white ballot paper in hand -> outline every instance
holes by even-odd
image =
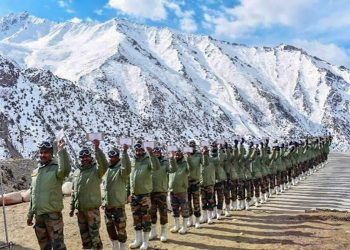
[[[208,148],[209,144],[209,141],[202,141],[201,144],[202,147],[207,146]]]
[[[186,146],[183,148],[183,152],[186,153],[192,153],[193,152],[193,148],[191,147]]]
[[[177,146],[171,145],[173,146],[168,146],[167,149],[168,152],[176,152],[177,150]]]
[[[225,140],[223,139],[219,139],[215,142],[217,142],[217,144],[222,144],[222,146],[225,142]]]
[[[132,146],[133,142],[133,139],[131,138],[119,138],[119,144],[121,145],[125,145]]]
[[[63,139],[64,139],[65,136],[64,131],[62,128],[57,134],[56,136],[56,140],[59,142],[60,141]]]
[[[152,148],[152,150],[155,146],[155,142],[153,141],[147,141],[143,142],[144,149],[145,148]]]
[[[100,132],[96,132],[92,133],[87,133],[87,138],[90,142],[91,141],[97,140],[102,141],[104,137],[104,133]]]

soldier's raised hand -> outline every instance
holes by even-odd
[[[124,144],[123,145],[123,153],[127,153],[127,151],[129,147],[128,145]]]
[[[65,143],[64,139],[61,139],[61,140],[57,142],[57,150],[59,151],[63,149],[65,145]]]
[[[100,141],[96,139],[94,140],[92,141],[94,142],[92,142],[94,146],[95,149],[98,149],[100,144]]]

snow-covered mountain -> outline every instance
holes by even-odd
[[[72,149],[76,150],[85,143],[85,133],[91,131],[105,131],[107,135],[107,144],[114,143],[117,136],[152,137],[164,142],[185,141],[189,138],[208,138],[231,137],[235,134],[246,136],[299,137],[330,132],[335,136],[335,149],[347,151],[350,147],[350,70],[344,67],[332,65],[297,48],[287,45],[281,45],[274,48],[245,46],[216,40],[210,37],[180,33],[166,28],[162,29],[130,23],[124,20],[114,19],[104,23],[56,23],[24,13],[0,18],[0,130],[6,131],[0,134],[0,159],[12,155],[32,156],[38,142],[56,133],[65,126]]]

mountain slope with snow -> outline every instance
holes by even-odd
[[[274,48],[260,47],[248,47],[216,40],[210,37],[185,34],[167,29],[161,29],[134,24],[121,20],[114,19],[104,23],[57,23],[31,16],[27,13],[0,18],[0,99],[0,115],[6,118],[0,125],[7,131],[0,139],[0,144],[5,145],[0,157],[17,153],[26,157],[32,155],[38,138],[52,136],[62,127],[68,128],[72,149],[77,150],[84,142],[84,132],[100,130],[107,132],[107,140],[114,141],[116,136],[125,135],[137,137],[145,136],[156,137],[163,142],[184,141],[189,138],[207,138],[230,137],[235,134],[252,136],[291,137],[296,138],[330,132],[335,135],[335,150],[346,150],[350,148],[350,71],[344,67],[335,66],[309,55],[302,50],[288,45],[281,45]]]

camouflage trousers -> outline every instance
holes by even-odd
[[[132,195],[131,206],[132,213],[133,217],[134,229],[137,230],[143,230],[143,232],[149,232],[151,229],[151,218],[150,211],[151,203],[150,194],[142,194],[140,195]]]
[[[186,192],[180,193],[175,193],[171,192],[170,194],[172,210],[173,210],[173,216],[176,218],[180,217],[180,213],[183,218],[187,218],[191,215],[189,215],[188,196]]]
[[[157,210],[159,211],[160,219],[160,224],[163,225],[164,225],[168,223],[167,206],[167,192],[154,192],[152,193],[151,194],[151,210],[150,208],[151,220],[152,224],[156,224],[157,222]]]
[[[126,219],[125,208],[123,207],[106,207],[105,210],[105,219],[106,227],[110,240],[114,241],[117,240],[120,242],[125,243],[127,239],[126,224]]]
[[[224,200],[226,205],[229,206],[231,198],[230,194],[231,190],[231,181],[228,177],[227,181],[224,181]]]
[[[201,216],[200,203],[200,184],[198,180],[190,180],[187,194],[188,192],[188,198],[189,214],[191,217],[194,213],[195,217],[199,217]]]
[[[238,192],[238,180],[231,180],[230,190],[231,192],[231,198],[234,202],[235,201],[237,200]]]
[[[61,249],[67,249],[64,242],[64,238],[63,229],[64,225],[61,212],[56,212],[58,213],[53,213],[38,215],[35,216],[35,223],[34,227],[36,236],[41,250]]]
[[[264,189],[262,187],[262,178],[255,178],[253,181],[254,192],[254,196],[257,197],[261,196],[260,195],[260,190]]]
[[[240,179],[239,181],[238,179],[237,186],[237,199],[240,200],[244,200],[245,198],[245,181]]]
[[[216,183],[214,186],[214,193],[213,197],[214,201],[214,206],[218,207],[217,208],[217,209],[222,210],[223,206],[224,198],[224,183],[227,181],[223,181]]]
[[[208,210],[212,211],[215,205],[214,196],[214,186],[212,185],[203,187],[201,187],[201,193],[202,209],[204,210]]]
[[[282,178],[283,180],[282,173],[281,171],[278,171],[276,175],[276,182],[275,186],[280,186],[282,183]]]
[[[83,248],[84,249],[103,249],[103,245],[100,236],[99,232],[101,221],[100,212],[99,208],[94,208],[96,209],[91,209],[87,211],[78,211],[77,215],[78,219],[78,224],[80,232]]]
[[[268,193],[269,182],[269,178],[267,175],[265,176],[261,179],[261,191],[264,195],[267,191]]]

